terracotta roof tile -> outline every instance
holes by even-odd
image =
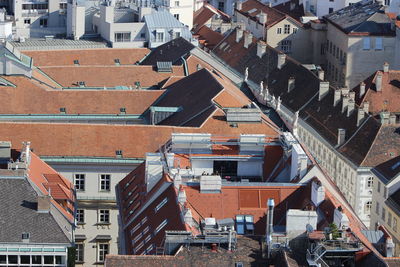
[[[208,21],[212,19],[213,16],[218,16],[225,22],[229,22],[230,20],[230,16],[217,9],[211,5],[209,4],[204,4],[202,7],[195,12],[193,18],[194,32],[197,32],[199,28],[208,23]]]
[[[63,66],[74,65],[74,60],[79,60],[79,65],[115,65],[114,59],[119,59],[121,64],[134,64],[142,59],[143,57],[151,51],[146,48],[123,49],[109,48],[104,49],[96,49],[74,50],[59,50],[37,51],[24,51],[23,53],[33,58],[33,62],[35,66]]]
[[[210,28],[204,25],[205,26],[200,27],[195,33],[198,37],[197,37],[202,44],[209,49],[212,50],[224,37],[221,33],[211,30]]]

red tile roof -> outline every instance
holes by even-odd
[[[203,46],[211,50],[225,37],[220,33],[212,30],[208,27],[204,25],[199,28],[194,34],[194,35],[199,41]]]
[[[194,13],[193,18],[194,32],[196,32],[204,25],[210,20],[211,20],[213,16],[217,16],[221,18],[223,21],[228,22],[230,21],[230,16],[212,6],[212,5],[208,4],[204,4],[203,6]]]

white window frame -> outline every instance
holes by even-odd
[[[277,29],[277,34],[282,34],[282,29],[283,28],[279,27]]]
[[[97,258],[98,262],[104,262],[105,260],[106,255],[110,253],[109,252],[110,247],[108,243],[98,243],[97,245],[98,249],[97,254]]]
[[[111,174],[100,174],[100,191],[104,191],[108,192],[111,191]]]
[[[98,216],[98,223],[103,224],[109,224],[110,222],[110,210],[108,209],[99,209]]]
[[[85,246],[83,242],[77,242],[76,245],[76,262],[84,262],[84,250]],[[78,246],[81,246],[81,249],[78,248]],[[78,258],[81,257],[81,259]]]
[[[74,185],[76,190],[79,191],[85,191],[85,187],[86,185],[85,181],[86,179],[86,175],[81,173],[78,173],[74,174]],[[79,189],[77,186],[77,181],[79,181]]]
[[[83,209],[77,209],[76,212],[76,219],[77,223],[85,223],[85,210]],[[80,220],[77,218],[81,218],[81,220]]]

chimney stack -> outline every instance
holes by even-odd
[[[349,97],[347,96],[343,96],[342,101],[342,112],[343,114],[346,110],[349,102]]]
[[[322,81],[324,81],[325,75],[324,71],[322,70],[318,70],[318,78]]]
[[[383,66],[383,69],[384,73],[390,72],[389,71],[389,63],[387,62],[385,62]]]
[[[271,1],[267,3],[268,7],[272,8],[272,2]]]
[[[286,59],[286,55],[284,54],[278,54],[278,58],[277,67],[278,69],[282,69],[282,68],[285,63]]]
[[[390,115],[389,120],[389,124],[392,125],[396,124],[396,116],[397,115],[394,114]]]
[[[262,58],[266,51],[266,43],[262,41],[258,41],[257,44],[257,56],[260,58]]]
[[[370,113],[369,112],[369,102],[367,101],[366,100],[363,104],[363,109],[366,114]]]
[[[246,31],[244,33],[244,47],[247,48],[249,47],[252,42],[253,35],[250,32]]]
[[[350,100],[356,101],[355,100],[355,93],[356,92],[353,91],[349,92],[349,96]]]
[[[345,141],[345,137],[346,131],[345,129],[339,128],[338,131],[338,146],[342,145]]]
[[[363,109],[359,108],[357,112],[357,127],[360,126],[361,123],[364,118],[364,115],[365,113]]]
[[[273,229],[273,220],[274,204],[275,206],[274,200],[273,198],[269,198],[267,202],[268,209],[267,216],[266,235],[267,253],[268,254],[267,257],[270,258],[271,256],[272,241]]]
[[[239,43],[243,36],[243,30],[241,28],[237,28],[236,31],[236,42]]]
[[[42,196],[38,196],[37,201],[38,199],[37,208],[37,212],[42,213],[48,213],[50,212],[51,202],[51,196],[49,195],[40,195]]]
[[[236,8],[237,10],[241,10],[242,8],[242,2],[240,1],[236,1]]]
[[[382,72],[378,71],[380,72],[377,72],[375,83],[376,85],[376,91],[379,92],[382,90],[382,80],[383,76]]]
[[[383,111],[380,113],[381,123],[382,125],[386,125],[389,124],[390,113],[387,111]]]
[[[328,94],[329,90],[329,82],[321,81],[320,80],[319,91],[319,101],[321,101],[323,97],[327,94]]]
[[[355,108],[355,101],[351,99],[349,99],[348,104],[347,113],[347,117],[349,117],[352,113]]]
[[[288,80],[288,93],[295,88],[295,79],[294,77],[290,77]]]
[[[333,106],[335,106],[340,102],[341,96],[341,91],[339,90],[335,90],[334,95],[334,101]]]
[[[263,25],[265,25],[267,21],[267,14],[262,12],[261,12],[259,16],[259,22]]]
[[[365,86],[366,86],[364,82],[361,82],[360,85],[359,97],[361,98],[365,93]]]

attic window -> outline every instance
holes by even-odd
[[[79,60],[75,60],[73,61],[75,65],[79,65]]]
[[[23,233],[22,234],[22,239],[25,240],[30,238],[30,233],[25,232]]]
[[[114,59],[114,61],[116,65],[120,65],[120,61],[117,57],[117,59]]]
[[[76,83],[80,86],[78,87],[85,87],[85,82],[83,81],[79,81]]]
[[[172,71],[172,62],[169,61],[165,62],[159,62],[161,61],[157,62],[157,71],[160,72],[171,73]]]
[[[122,114],[126,114],[126,108],[125,107],[121,107],[120,110],[121,115]]]
[[[61,107],[60,109],[60,113],[65,114],[66,112],[66,108],[65,107]]]
[[[122,152],[123,154],[122,150],[116,150],[115,153],[117,157],[122,157]]]

